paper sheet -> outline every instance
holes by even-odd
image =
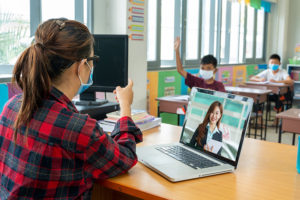
[[[222,142],[220,142],[212,139],[208,141],[207,144],[208,148],[211,149],[213,150],[211,152],[215,153],[216,154],[217,154],[222,146]]]

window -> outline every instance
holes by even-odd
[[[56,18],[65,17],[65,18],[74,20],[75,18],[75,1],[73,0],[62,0],[64,1],[58,0],[43,0],[41,1],[42,13],[42,22],[52,18]]]
[[[161,59],[164,60],[173,60],[174,58],[173,48],[174,40],[175,17],[175,1],[173,0],[165,0],[161,1],[161,51]]]
[[[256,58],[259,59],[263,59],[263,54],[264,36],[264,28],[265,22],[264,24],[265,19],[265,15],[263,10],[258,10],[257,13],[257,26],[256,43]]]
[[[16,61],[21,52],[31,44],[35,30],[40,23],[48,19],[53,18],[63,17],[76,20],[86,24],[91,30],[91,15],[92,17],[91,8],[92,0],[37,0],[0,0],[0,74],[10,74],[12,71],[12,67]]]
[[[199,15],[199,8],[200,8],[199,4],[199,0],[188,0],[187,3],[187,17],[186,19],[187,23],[186,28],[186,36],[187,34],[186,41],[186,59],[189,60],[194,60],[198,59],[199,55],[199,26],[199,20],[200,22]]]
[[[229,63],[238,63],[239,45],[239,40],[240,22],[240,4],[237,2],[235,2],[231,4],[231,10],[230,35],[230,46]]]
[[[181,40],[181,56],[182,62],[185,67],[198,67],[200,64],[200,58],[208,54],[213,54],[218,60],[220,64],[238,64],[263,62],[265,56],[264,52],[267,15],[263,9],[257,10],[247,5],[243,2],[223,0],[188,0],[184,1],[176,0],[157,0],[148,2],[148,53],[147,51],[149,69],[160,69],[163,67],[175,67],[174,47],[174,40],[176,36],[180,36]]]
[[[4,0],[0,0],[0,60],[0,65],[13,65],[15,62],[18,55],[27,47],[30,42],[30,15],[29,0],[21,0],[23,1],[15,0],[9,0],[11,1]],[[7,71],[4,73],[8,73]]]
[[[253,57],[254,41],[254,24],[255,18],[254,20],[255,14],[255,9],[249,6],[247,8],[247,28],[246,45],[246,58],[251,58]]]

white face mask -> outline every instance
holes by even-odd
[[[200,75],[203,79],[207,80],[212,78],[213,76],[213,71],[204,70],[200,69]]]

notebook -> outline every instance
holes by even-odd
[[[199,88],[193,87],[191,92],[185,119],[181,134],[180,141],[176,143],[150,146],[137,147],[138,160],[146,166],[158,173],[170,181],[174,182],[219,174],[223,173],[232,172],[236,169],[242,147],[243,141],[248,124],[253,104],[253,99],[247,97]]]

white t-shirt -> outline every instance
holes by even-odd
[[[275,74],[274,75],[271,69],[268,69],[256,75],[257,76],[261,78],[265,78],[267,80],[265,81],[270,81],[272,79],[278,81],[286,80],[289,75],[286,70],[282,69],[278,69],[280,70]]]

